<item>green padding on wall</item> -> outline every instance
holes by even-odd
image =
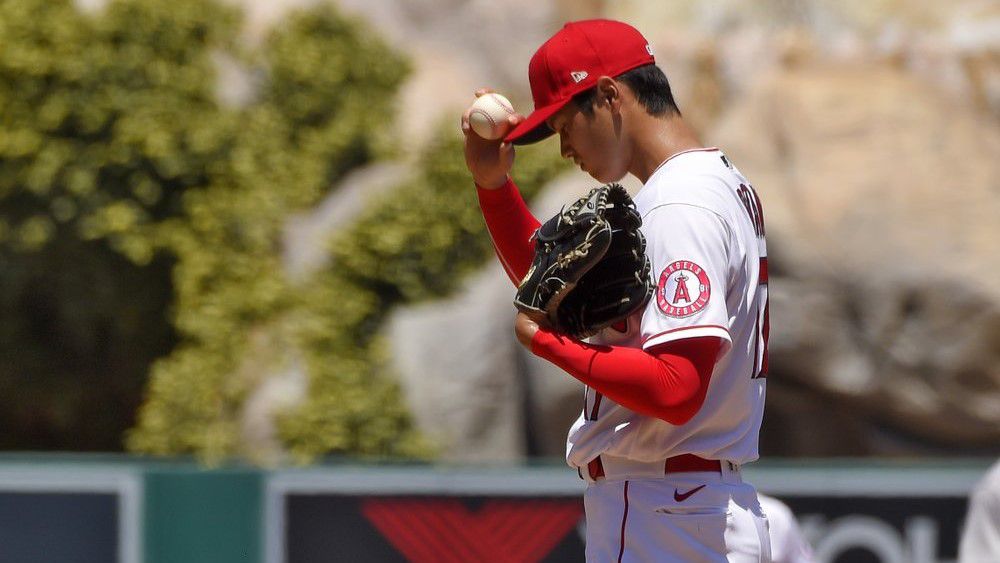
[[[197,471],[180,469],[172,471],[151,470],[145,476],[145,563],[257,563],[261,561],[262,478],[260,473],[248,470]]]

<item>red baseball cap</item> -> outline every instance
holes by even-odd
[[[619,21],[596,19],[568,23],[537,50],[529,63],[528,73],[534,104],[534,111],[505,137],[505,141],[520,145],[537,142],[553,134],[545,121],[572,100],[573,96],[596,85],[598,78],[605,75],[613,77],[640,66],[655,63],[650,44],[634,27]]]

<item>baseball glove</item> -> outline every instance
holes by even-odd
[[[540,226],[534,235],[535,253],[531,267],[519,286],[514,303],[519,310],[557,331],[580,339],[588,337],[625,318],[643,306],[652,294],[653,286],[650,280],[650,263],[645,253],[645,240],[640,230],[641,218],[626,190],[620,184],[608,184],[594,189]]]

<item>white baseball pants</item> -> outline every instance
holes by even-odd
[[[739,469],[726,467],[722,472],[692,472],[667,474],[662,477],[611,475],[590,484],[585,493],[586,529],[586,558],[589,563],[642,562],[673,563],[769,563],[771,559],[767,523],[752,485],[741,481]]]

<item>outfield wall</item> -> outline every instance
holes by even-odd
[[[300,469],[261,470],[241,466],[207,470],[189,462],[145,461],[126,457],[0,456],[0,563],[72,562],[89,563],[303,563],[338,561],[488,561],[497,551],[516,561],[582,561],[582,492],[586,484],[562,464],[509,468],[328,464]],[[762,491],[784,500],[794,511],[822,562],[932,563],[954,561],[968,493],[993,460],[882,462],[839,460],[764,462],[747,467],[745,477]]]

